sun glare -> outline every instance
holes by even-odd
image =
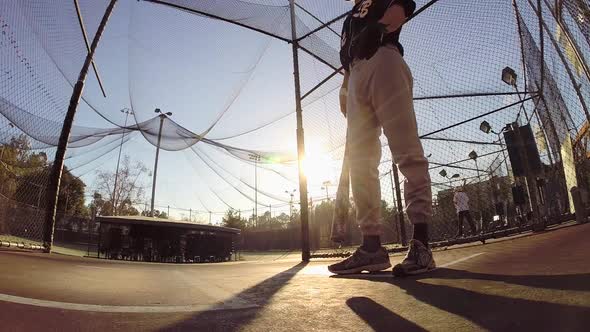
[[[321,185],[324,181],[331,180],[333,176],[333,160],[324,152],[316,146],[307,146],[306,149],[305,158],[302,163],[303,169],[308,181],[308,185]]]

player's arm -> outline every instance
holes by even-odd
[[[344,75],[343,83],[342,84],[339,95],[340,106],[342,114],[346,117],[347,112],[346,105],[348,93],[348,88],[347,90],[349,77],[349,72],[345,70]]]
[[[407,17],[406,10],[401,4],[396,3],[390,7],[386,10],[383,16],[378,22],[385,25],[387,32],[391,33],[397,31],[405,22]]]
[[[398,0],[388,8],[385,11],[379,22],[380,23],[386,26],[386,30],[390,33],[398,30],[405,22],[408,17],[414,13],[416,6],[415,2],[412,0]]]

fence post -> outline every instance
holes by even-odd
[[[299,45],[297,36],[296,25],[295,0],[290,0],[291,27],[293,60],[294,72],[295,96],[296,105],[297,137],[298,156],[299,166],[299,181],[300,203],[301,237],[302,261],[306,262],[310,260],[309,225],[309,219],[307,189],[307,178],[303,168],[303,163],[305,156],[304,132],[302,114],[300,81],[298,51]]]
[[[50,253],[52,248],[59,195],[61,178],[63,170],[65,155],[79,101],[83,92],[86,77],[95,52],[103,32],[115,5],[118,0],[111,0],[100,23],[79,75],[77,83],[75,84],[60,136],[54,161],[52,166],[46,198],[48,204],[45,212],[44,231],[43,233],[44,251]]]

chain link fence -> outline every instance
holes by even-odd
[[[405,58],[413,72],[415,110],[421,138],[431,168],[433,212],[429,237],[437,245],[483,240],[532,229],[535,223],[547,225],[574,218],[575,208],[571,188],[578,188],[585,203],[590,183],[588,143],[590,135],[590,32],[589,5],[583,0],[500,0],[481,2],[444,0],[428,8],[405,26],[401,40],[406,50]],[[27,2],[5,1],[0,4],[0,198],[0,241],[39,247],[43,237],[45,198],[52,160],[72,89],[87,52],[75,7],[39,0]],[[224,116],[243,125],[211,136],[207,152],[192,146],[202,138],[170,121],[166,121],[166,134],[164,140],[170,151],[190,148],[200,160],[198,171],[213,170],[208,179],[219,178],[224,187],[238,193],[224,194],[207,180],[202,182],[211,192],[210,200],[223,201],[215,209],[202,203],[196,209],[157,204],[159,214],[190,222],[209,223],[227,216],[219,207],[236,211],[242,228],[240,250],[295,250],[301,247],[300,203],[291,188],[297,186],[296,162],[260,163],[259,149],[287,130],[294,132],[295,114],[290,106],[263,119],[235,114],[224,115],[231,107],[225,107],[215,118],[214,125]],[[304,129],[308,151],[319,149],[332,173],[309,181],[310,244],[315,257],[343,256],[362,239],[354,218],[354,203],[349,213],[347,238],[342,248],[334,248],[330,235],[339,167],[344,155],[346,123],[339,109],[338,90],[342,82],[338,52],[344,15],[350,8],[343,0],[318,1],[296,0],[295,21],[298,41]],[[236,22],[244,12],[250,14],[240,25],[282,42],[291,42],[289,7],[279,0],[269,4],[233,0],[202,3],[168,0],[154,4],[149,1],[134,3],[128,19],[129,46],[127,80],[148,81],[145,66],[150,55],[148,40],[132,40],[133,36],[150,34],[179,52],[166,55],[180,59],[191,53],[184,40],[158,36],[163,31],[178,31],[176,24],[187,27],[183,33],[213,31],[218,35],[237,33],[234,25],[225,29],[223,24]],[[58,214],[77,217],[58,217],[56,241],[81,244],[92,243],[96,235],[89,203],[91,196],[80,177],[97,168],[90,163],[116,149],[123,129],[141,131],[148,142],[158,141],[156,121],[140,121],[135,113],[136,128],[119,125],[103,112],[101,101],[83,99],[83,108],[95,113],[117,127],[108,131],[79,127],[71,142],[59,196]],[[401,250],[413,232],[404,208],[403,173],[396,174],[386,140],[382,137],[383,155],[380,170],[384,239],[391,251]],[[516,174],[509,136],[515,122],[533,135],[528,148],[540,152],[534,176],[524,177]],[[107,2],[80,1],[87,31],[95,32]],[[459,187],[469,198],[469,207],[476,229],[459,222],[454,199]],[[230,106],[252,78],[252,69],[229,84]],[[263,38],[252,41],[253,69],[260,63],[271,42]],[[158,31],[153,31],[152,10],[161,10],[162,16],[183,8],[183,18],[171,23],[159,18]],[[128,95],[147,95],[142,84],[130,84]],[[204,17],[222,17],[225,21],[213,26],[203,24]],[[138,213],[148,214],[148,206],[136,203]],[[251,149],[236,148],[222,142],[249,145]],[[243,167],[253,168],[248,176],[241,173]],[[211,48],[227,41],[220,37]],[[513,73],[512,79],[503,80],[505,73]],[[150,104],[137,98],[134,105]],[[428,1],[416,1],[419,8]],[[112,51],[112,43],[103,47]],[[102,150],[98,157],[90,155]]]

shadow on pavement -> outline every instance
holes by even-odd
[[[590,313],[589,300],[584,301],[583,305],[574,305],[560,304],[484,293],[489,290],[495,291],[503,285],[487,285],[479,291],[475,291],[444,285],[439,285],[423,282],[421,280],[451,279],[496,281],[525,286],[557,290],[584,291],[590,291],[590,274],[584,274],[543,276],[539,275],[520,276],[485,274],[450,269],[440,269],[432,273],[420,277],[381,279],[370,279],[370,277],[357,277],[368,281],[388,283],[400,288],[416,299],[446,312],[463,317],[484,329],[495,331],[511,330],[574,331],[587,331],[590,324]],[[568,300],[568,295],[563,293],[555,293],[559,298]],[[575,299],[569,298],[574,303],[584,296],[579,296]],[[531,290],[529,295],[535,296],[535,290]]]
[[[354,297],[347,300],[346,303],[350,309],[362,319],[375,331],[393,331],[416,332],[427,331],[415,324],[394,313],[385,307],[369,298],[363,297]]]
[[[525,286],[531,287],[561,290],[586,291],[590,291],[590,273],[578,274],[556,275],[510,275],[490,274],[473,272],[461,270],[440,268],[430,274],[415,277],[414,280],[419,280],[423,278],[456,279],[469,279],[493,281]]]
[[[229,300],[244,300],[257,305],[257,307],[249,309],[210,311],[199,313],[182,321],[162,329],[162,331],[236,331],[244,328],[248,323],[257,318],[271,298],[282,288],[301,270],[309,263],[302,262],[294,266],[243,291]]]

